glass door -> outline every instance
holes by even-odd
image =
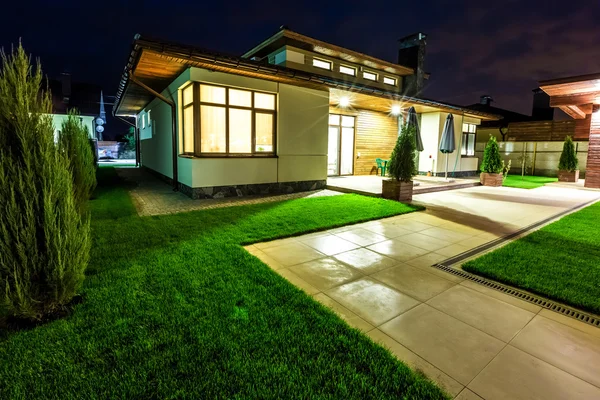
[[[330,114],[329,119],[328,148],[328,175],[352,175],[354,171],[355,122],[355,117],[342,115]]]

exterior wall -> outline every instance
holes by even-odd
[[[600,111],[596,110],[591,115],[590,119],[589,142],[589,152],[586,160],[589,167],[586,179],[585,186],[592,188],[600,188]]]
[[[435,175],[444,175],[446,168],[446,154],[439,151],[439,147],[446,119],[448,114],[439,112],[423,113],[421,116],[421,137],[423,141],[424,149],[419,156],[419,163],[418,167],[419,173],[423,174],[430,172]],[[476,157],[463,157],[460,153],[462,137],[462,122],[476,124],[480,124],[480,120],[473,118],[464,117],[459,114],[453,114],[454,120],[454,129],[456,150],[452,153],[448,155],[448,175],[473,175],[477,173],[478,167],[478,161]]]
[[[257,79],[194,68],[190,68],[174,81],[162,94],[174,100],[177,106],[178,151],[181,152],[182,134],[179,90],[191,81],[197,81],[277,93],[277,152],[275,157],[195,157],[179,155],[178,160],[179,181],[184,191],[193,197],[218,197],[247,194],[285,192],[324,187],[327,173],[327,137],[329,92],[303,88]],[[140,129],[142,165],[156,172],[168,179],[172,177],[171,107],[156,98],[140,114],[150,111],[151,121],[144,129]]]
[[[374,111],[358,109],[350,110],[345,110],[335,107],[329,107],[329,114],[351,115],[356,117],[355,127],[354,154],[354,175],[375,175],[377,171],[375,158],[389,159],[395,145],[398,135],[398,118],[389,116],[388,114]]]
[[[68,115],[64,114],[52,114],[52,121],[54,128],[55,140],[57,137],[58,131],[62,130],[62,123],[68,119]],[[95,117],[89,116],[80,115],[79,117],[81,120],[84,126],[88,132],[89,138],[94,138],[94,122]]]
[[[290,46],[284,46],[269,55],[269,62],[275,64],[298,70],[346,80],[354,84],[359,84],[378,88],[383,90],[394,91],[401,93],[403,88],[403,77],[399,75],[389,73],[378,69],[365,67],[362,65],[308,51]],[[328,61],[333,64],[333,69],[329,70],[318,68],[313,66],[313,58]],[[340,64],[347,66],[354,67],[357,71],[356,76],[352,76],[340,73],[339,68]],[[378,80],[374,81],[368,80],[363,78],[361,68],[378,74]],[[394,86],[383,83],[384,76],[396,79],[397,84]]]
[[[505,162],[511,161],[511,169],[508,173],[521,175],[522,169],[522,162],[525,158],[526,172],[527,175],[552,176],[557,176],[557,168],[562,150],[563,146],[563,142],[558,141],[548,142],[518,142],[508,141],[504,142],[498,141],[502,157]],[[583,178],[587,166],[588,142],[575,142],[580,171]],[[478,141],[476,144],[476,155],[480,165],[487,141]]]

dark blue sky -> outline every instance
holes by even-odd
[[[104,1],[100,2],[72,1],[20,1],[3,4],[0,25],[0,46],[7,48],[21,38],[26,50],[41,59],[45,73],[51,77],[69,69],[75,81],[88,81],[102,85],[105,93],[114,94],[129,53],[133,35],[139,33],[239,55],[276,31],[283,24],[300,33],[391,61],[396,61],[396,39],[419,30],[428,34],[427,70],[432,75],[423,96],[459,104],[475,103],[483,93],[493,95],[496,106],[529,114],[531,106],[531,90],[539,79],[600,72],[600,2],[593,0],[568,2],[560,1],[450,1],[440,0],[386,1],[366,0],[286,2],[279,4],[269,1]]]

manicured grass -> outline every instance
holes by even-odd
[[[413,211],[412,207],[384,200],[353,195],[305,199],[142,218],[136,215],[125,186],[108,188],[102,183],[116,179],[113,170],[102,168],[99,192],[92,202],[94,243],[91,261],[82,293],[83,300],[69,317],[27,330],[4,332],[0,335],[0,398],[49,398],[62,399],[89,398],[194,399],[303,398],[380,399],[386,398],[435,399],[448,398],[435,385],[397,360],[387,351],[372,342],[244,250],[240,245]]]
[[[465,270],[479,274],[526,289],[531,291],[595,313],[600,315],[600,237],[598,233],[598,221],[600,221],[600,203],[596,203],[586,208],[567,216],[525,237],[463,265]]]
[[[520,188],[527,189],[532,189],[537,188],[543,186],[548,183],[555,182],[559,179],[554,177],[532,176],[508,175],[504,180],[503,186],[508,187]]]

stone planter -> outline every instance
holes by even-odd
[[[503,183],[503,174],[501,173],[497,174],[491,173],[486,173],[482,172],[480,175],[480,181],[483,186],[501,187]]]
[[[408,202],[412,201],[413,187],[413,181],[407,182],[392,180],[382,180],[382,198],[389,199],[404,202]]]
[[[561,182],[577,182],[579,178],[579,170],[572,171],[560,170],[558,172],[558,180]]]

